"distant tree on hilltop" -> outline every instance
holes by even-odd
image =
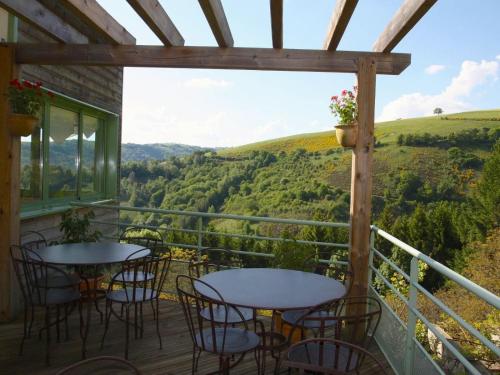
[[[443,113],[443,109],[439,107],[436,107],[433,111],[433,112],[435,115],[439,115]]]

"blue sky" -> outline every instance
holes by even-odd
[[[336,121],[328,110],[329,98],[355,83],[355,76],[350,74],[174,69],[159,69],[127,68],[125,72],[123,118],[123,142],[144,143],[171,142],[207,146],[233,146],[283,136],[331,129]],[[408,52],[412,54],[412,65],[399,76],[377,76],[376,120],[384,120],[430,115],[434,107],[439,106],[447,113],[465,110],[500,108],[500,41],[500,0],[440,0],[396,48],[394,52]],[[322,46],[335,0],[284,0],[284,48],[318,49]],[[271,47],[269,0],[222,0],[236,47]],[[338,50],[369,50],[403,0],[360,0]],[[188,45],[217,46],[197,0],[160,0]],[[135,38],[138,44],[162,44],[124,0],[98,0]]]

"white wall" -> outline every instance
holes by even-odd
[[[0,8],[0,41],[4,42],[7,41],[8,33],[8,13],[4,10]]]

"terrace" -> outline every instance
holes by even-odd
[[[49,373],[80,359],[80,343],[75,334],[68,343],[53,345],[54,357],[59,359],[45,368],[36,337],[28,341],[24,357],[17,356],[17,346],[21,333],[19,294],[10,261],[9,246],[20,243],[20,234],[29,230],[41,231],[50,241],[61,236],[57,228],[59,213],[71,206],[86,210],[92,208],[97,214],[92,224],[106,234],[105,241],[116,241],[121,231],[130,224],[121,220],[124,213],[145,213],[157,215],[166,225],[156,226],[141,223],[140,228],[160,230],[167,246],[200,252],[210,238],[234,238],[259,242],[284,242],[283,236],[264,236],[238,232],[215,232],[206,226],[212,219],[251,223],[266,222],[284,227],[319,227],[335,229],[339,235],[322,242],[301,240],[296,242],[317,247],[336,257],[320,260],[347,266],[349,261],[355,274],[351,296],[371,295],[382,303],[382,319],[370,349],[388,370],[398,374],[427,373],[448,373],[450,364],[468,373],[479,374],[481,365],[472,361],[431,322],[417,302],[422,298],[429,300],[444,314],[448,315],[486,349],[499,356],[500,352],[494,343],[418,283],[419,265],[423,264],[463,288],[464,294],[481,300],[497,309],[500,305],[499,297],[482,288],[371,224],[372,175],[375,87],[377,74],[400,74],[410,63],[410,55],[390,52],[434,4],[435,0],[406,0],[369,53],[337,51],[337,47],[357,4],[356,0],[337,0],[323,50],[283,50],[283,1],[271,1],[273,49],[236,48],[220,1],[199,1],[219,47],[184,47],[184,40],[161,5],[157,2],[130,0],[130,4],[160,39],[165,46],[136,46],[134,38],[95,1],[68,0],[61,2],[0,0],[3,20],[8,19],[9,29],[0,48],[0,90],[4,90],[11,79],[19,77],[33,81],[43,80],[45,90],[56,95],[55,102],[45,102],[40,128],[35,128],[23,142],[30,142],[31,180],[20,184],[21,138],[10,129],[8,105],[6,98],[0,98],[0,153],[1,184],[0,229],[4,235],[0,240],[0,319],[8,323],[0,324],[0,365],[12,373]],[[146,67],[213,69],[238,69],[348,73],[356,74],[358,87],[358,132],[352,160],[350,223],[338,223],[127,207],[117,204],[120,156],[121,99],[124,67]],[[164,292],[166,298],[161,303],[161,331],[166,343],[162,351],[158,349],[152,325],[146,324],[145,339],[132,342],[130,360],[145,373],[189,374],[191,366],[191,344],[173,288],[175,275],[186,273],[186,262],[175,258]],[[64,181],[48,168],[64,166],[49,164],[57,143],[72,145],[76,166],[72,180]],[[88,356],[107,354],[121,355],[123,346],[123,326],[113,324],[104,348],[100,352],[98,340],[91,337],[88,346]],[[245,249],[230,249],[242,262],[243,266],[269,266],[274,255]],[[396,248],[408,255],[410,274],[386,257],[387,250]],[[444,348],[438,351],[423,347],[416,330],[422,330]],[[255,373],[254,361],[249,357],[231,373]],[[196,225],[177,226],[169,225],[172,217],[189,217]],[[399,276],[396,281],[380,272],[383,263]],[[209,360],[200,364],[200,372],[214,368],[217,364]],[[176,242],[173,233],[182,233],[193,237],[188,241]],[[381,291],[386,288],[394,298],[388,302]],[[89,139],[94,144],[90,152],[82,146]],[[366,363],[360,372],[373,373],[370,365]],[[106,86],[98,84],[104,76],[112,83]],[[76,320],[71,322],[71,332],[77,332]],[[394,299],[402,309],[395,312]],[[98,328],[97,314],[91,319]],[[92,171],[90,176],[84,173],[86,167]],[[146,320],[152,320],[148,309]]]

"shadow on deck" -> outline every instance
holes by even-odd
[[[176,302],[162,301],[160,305],[160,317],[163,346],[160,350],[150,307],[145,305],[145,325],[144,338],[135,340],[131,331],[129,359],[145,374],[182,375],[191,373],[192,345],[180,306]],[[45,366],[44,358],[45,342],[38,340],[36,328],[32,337],[26,341],[23,356],[19,356],[19,346],[23,328],[22,319],[11,323],[0,324],[0,374],[54,374],[57,370],[81,359],[81,341],[78,334],[78,320],[75,311],[70,319],[70,337],[68,341],[64,341],[64,332],[60,343],[55,342],[55,331],[52,335],[54,339],[51,348],[51,367]],[[92,319],[87,349],[87,356],[112,355],[123,356],[124,350],[125,331],[123,323],[112,317],[109,331],[105,341],[104,348],[100,350],[100,341],[104,326],[100,324],[98,315],[94,311]],[[236,367],[232,370],[230,374],[257,374],[257,368],[253,355],[248,354],[246,358]],[[211,354],[202,354],[199,365],[198,374],[203,374],[217,369],[217,359]],[[385,366],[388,373],[393,374],[383,355],[374,343],[371,351]],[[362,369],[361,374],[373,374],[371,367],[367,363]],[[272,373],[274,362],[268,360],[266,373]]]

